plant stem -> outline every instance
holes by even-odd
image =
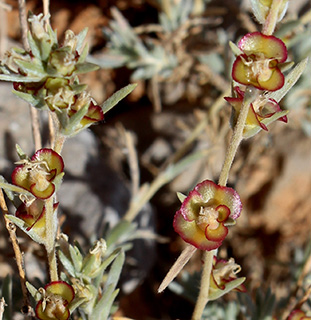
[[[31,121],[32,131],[35,147],[36,151],[37,150],[41,149],[42,145],[42,142],[40,130],[40,123],[38,110],[29,105],[30,112],[31,116]],[[18,2],[19,6],[19,10],[20,28],[22,36],[22,39],[23,45],[26,51],[29,51],[30,49],[27,36],[28,28],[26,13],[25,0],[19,0]]]
[[[210,284],[210,278],[212,269],[213,257],[216,251],[212,250],[213,251],[205,251],[204,254],[204,267],[202,273],[201,284],[200,289],[199,296],[197,300],[195,308],[191,319],[194,320],[200,320],[202,316],[205,307],[208,301],[209,288]]]
[[[243,104],[241,108],[239,116],[236,124],[234,130],[225,158],[224,163],[220,175],[218,183],[221,186],[226,186],[232,164],[238,148],[243,138],[243,132],[250,105],[255,99],[257,95],[257,89],[251,87],[247,87],[245,93]]]
[[[51,197],[46,200],[45,204],[46,212],[46,241],[45,245],[47,253],[49,268],[50,276],[50,280],[53,281],[58,281],[57,262],[56,258],[55,245],[56,229],[56,225],[55,220],[58,218],[55,215],[53,205],[53,197]]]
[[[270,8],[269,13],[263,26],[262,33],[266,35],[272,35],[275,29],[279,16],[281,7],[284,2],[284,0],[273,0]]]
[[[26,285],[26,275],[24,265],[24,261],[22,252],[19,246],[16,234],[16,227],[5,215],[9,214],[2,190],[0,188],[0,206],[2,210],[5,222],[6,228],[8,231],[13,248],[18,269],[20,281],[21,286],[23,295],[23,309],[25,314],[31,314],[32,310],[29,299],[28,292]]]
[[[258,90],[252,87],[247,87],[245,92],[244,99],[237,122],[235,126],[233,134],[228,148],[223,166],[220,175],[218,184],[222,186],[226,186],[229,175],[230,170],[235,156],[239,146],[243,138],[243,132],[244,128],[250,105],[256,98]],[[204,252],[203,261],[204,259],[200,290],[193,315],[191,320],[200,320],[202,316],[205,307],[208,301],[208,295],[210,283],[210,276],[212,269],[213,256],[216,250]]]

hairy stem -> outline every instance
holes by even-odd
[[[37,150],[41,149],[42,145],[42,141],[41,137],[40,128],[39,115],[38,110],[29,105],[31,118],[32,131],[35,147],[36,151]],[[19,8],[20,30],[21,30],[22,38],[23,45],[26,51],[29,51],[30,49],[27,37],[28,28],[27,19],[26,13],[25,0],[19,0],[18,2]]]
[[[57,223],[54,221],[57,219],[55,216],[53,205],[53,197],[51,197],[46,200],[45,204],[46,212],[46,241],[45,245],[47,253],[49,266],[50,278],[51,281],[58,281],[57,262],[56,257],[55,246],[55,242]]]
[[[262,33],[266,35],[272,35],[274,32],[279,16],[281,8],[284,2],[284,0],[273,0],[270,8],[269,13],[263,26]]]
[[[222,169],[220,175],[218,184],[222,186],[226,186],[229,175],[230,170],[235,156],[237,152],[239,146],[243,138],[243,132],[244,128],[250,105],[256,98],[257,94],[257,89],[251,87],[247,87],[245,92],[243,104],[236,124],[234,130],[226,155]],[[202,316],[205,307],[208,302],[208,295],[210,283],[210,277],[212,269],[213,256],[215,252],[216,251],[204,252],[203,261],[204,259],[203,267],[200,290],[193,315],[192,320],[200,320]]]
[[[226,186],[229,175],[230,170],[235,156],[239,146],[243,138],[243,132],[250,105],[255,99],[257,95],[258,90],[252,87],[247,87],[244,98],[243,104],[236,124],[234,130],[225,158],[223,166],[220,175],[219,179],[218,184],[222,186]]]
[[[199,296],[197,300],[193,314],[191,319],[194,320],[200,320],[202,316],[205,307],[208,301],[210,282],[211,270],[212,272],[213,257],[216,251],[212,250],[213,251],[205,251],[203,256],[204,262],[204,269],[203,267],[201,282]]]
[[[19,246],[16,234],[16,227],[5,215],[9,214],[2,190],[0,188],[0,206],[2,210],[5,222],[6,228],[8,231],[13,248],[18,269],[20,281],[21,286],[23,295],[23,309],[25,314],[30,314],[32,311],[30,304],[27,287],[26,286],[26,275],[24,265],[24,261],[22,252]]]

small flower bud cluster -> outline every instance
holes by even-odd
[[[46,17],[41,14],[37,16],[33,15],[28,18],[30,29],[28,35],[28,39],[30,50],[14,49],[7,53],[3,64],[0,68],[2,72],[1,78],[13,82],[15,94],[28,102],[38,109],[47,108],[52,112],[56,113],[62,134],[69,136],[73,135],[95,122],[103,120],[104,116],[102,109],[90,96],[86,90],[88,85],[79,84],[77,75],[98,69],[98,66],[85,62],[88,49],[83,44],[86,34],[86,29],[76,36],[72,31],[66,30],[65,39],[62,45],[58,44],[56,33],[51,29],[49,25],[45,26]]]

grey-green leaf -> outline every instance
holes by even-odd
[[[295,84],[299,79],[306,67],[309,58],[305,58],[305,59],[298,63],[294,69],[285,77],[285,81],[284,85],[281,89],[274,92],[269,93],[266,97],[276,100],[278,103],[287,93]]]
[[[28,235],[31,239],[40,244],[45,244],[45,239],[40,237],[37,232],[36,233],[33,229],[27,230],[28,226],[26,225],[24,221],[12,215],[7,214],[6,217],[16,225]]]
[[[224,290],[218,290],[210,294],[209,295],[209,300],[212,301],[217,299],[227,293],[231,291],[241,285],[246,279],[245,277],[240,277],[242,278],[238,278],[227,283]]]
[[[58,251],[58,256],[62,264],[66,270],[70,275],[70,276],[74,277],[78,276],[76,274],[75,268],[71,262],[65,255],[62,251]]]
[[[116,92],[102,104],[102,110],[104,114],[108,112],[110,110],[121,100],[134,90],[137,85],[138,84],[130,84],[125,87],[121,89]]]

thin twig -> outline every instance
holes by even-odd
[[[294,308],[294,310],[297,309],[301,309],[302,305],[310,298],[311,292],[311,285],[307,290],[304,295],[297,303]]]
[[[25,0],[18,0],[19,8],[19,13],[20,27],[22,38],[23,45],[26,51],[29,51],[30,49],[27,37],[28,30],[28,26],[27,22]],[[32,126],[32,131],[35,147],[36,151],[37,150],[41,149],[42,145],[41,135],[40,130],[40,126],[38,110],[34,108],[30,105],[31,122]]]
[[[7,50],[8,39],[7,30],[7,18],[6,11],[12,10],[10,9],[12,8],[1,1],[0,2],[0,19],[1,23],[0,34],[0,57],[3,57],[4,54]]]
[[[157,113],[161,112],[162,108],[162,106],[160,94],[159,83],[158,79],[158,75],[154,75],[156,76],[152,77],[151,81],[152,99],[153,97],[154,109],[156,113]]]
[[[6,228],[8,231],[13,248],[16,260],[16,262],[18,269],[21,286],[23,295],[23,306],[22,310],[27,310],[27,313],[30,314],[32,309],[30,305],[30,304],[27,287],[26,286],[26,276],[25,272],[24,265],[23,255],[19,246],[18,241],[16,235],[16,227],[14,223],[9,220],[5,215],[9,214],[7,206],[4,197],[2,189],[0,189],[0,206],[3,213],[3,215],[5,222]]]
[[[26,51],[29,51],[30,49],[28,42],[27,36],[28,30],[27,17],[26,13],[26,9],[25,0],[18,0],[19,10],[20,32],[21,31],[23,45]]]
[[[135,146],[133,135],[134,134],[130,132],[125,130],[123,126],[121,126],[121,129],[124,137],[127,150],[127,155],[131,178],[131,184],[132,182],[131,191],[132,197],[133,197],[137,196],[139,189],[140,174],[139,169],[138,158]]]

